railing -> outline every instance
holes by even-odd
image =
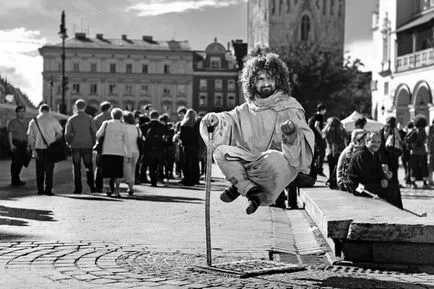
[[[413,53],[397,57],[396,64],[396,71],[399,72],[405,71],[422,67],[427,66],[434,65],[434,48],[430,48],[430,49],[423,50]]]

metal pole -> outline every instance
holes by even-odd
[[[214,142],[214,127],[208,127],[208,136],[207,153],[206,176],[206,185],[205,208],[205,215],[206,237],[206,241],[207,263],[208,266],[212,266],[212,256],[211,249],[212,251],[211,242],[211,235],[210,212],[210,200],[211,182],[212,160],[212,153]]]
[[[59,110],[60,112],[61,113],[66,114],[66,103],[65,96],[66,88],[65,67],[65,40],[68,36],[67,35],[67,30],[65,24],[65,11],[62,11],[61,18],[61,22],[59,34],[62,39],[62,44],[61,65],[61,80],[62,98],[62,102]]]

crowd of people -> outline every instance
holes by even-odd
[[[103,101],[100,106],[100,113],[93,118],[85,112],[87,104],[82,98],[74,103],[74,113],[62,127],[58,120],[50,115],[50,107],[43,103],[39,108],[39,115],[29,121],[25,119],[25,107],[19,105],[16,109],[16,118],[10,121],[8,126],[9,144],[12,152],[11,173],[11,186],[22,186],[26,184],[20,177],[21,169],[28,164],[33,154],[35,158],[36,168],[37,194],[53,195],[53,174],[55,163],[48,155],[49,144],[62,139],[71,153],[74,182],[74,194],[80,194],[83,190],[81,177],[82,161],[86,172],[87,184],[91,193],[102,192],[106,181],[106,195],[120,197],[120,182],[125,182],[128,187],[127,194],[134,195],[134,185],[149,183],[155,187],[158,183],[178,178],[181,185],[192,186],[199,184],[201,175],[205,174],[206,147],[199,133],[200,116],[192,109],[181,107],[177,110],[179,119],[172,123],[168,114],[161,114],[148,105],[141,111],[130,111],[112,107],[111,102]]]

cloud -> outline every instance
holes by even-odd
[[[42,100],[42,77],[43,61],[37,50],[47,42],[45,38],[41,36],[39,31],[31,30],[27,30],[24,28],[16,28],[9,30],[0,30],[0,75],[7,78],[10,83],[19,88],[28,95],[30,99],[33,103],[37,103]]]
[[[362,67],[362,70],[369,71],[371,71],[374,65],[373,50],[373,43],[371,39],[366,40],[366,39],[362,40],[357,40],[349,43],[345,45],[345,51],[348,56],[351,56],[352,59],[360,59],[364,65],[364,67]]]
[[[205,8],[217,8],[226,7],[237,4],[241,2],[246,2],[246,0],[177,0],[173,1],[167,0],[145,0],[130,6],[125,9],[126,12],[133,11],[138,12],[138,16],[153,16],[166,14],[171,13],[180,13],[193,10],[201,10]]]

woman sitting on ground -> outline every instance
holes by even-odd
[[[339,189],[343,191],[350,191],[346,186],[344,181],[347,177],[347,172],[350,161],[356,150],[363,147],[365,144],[365,136],[367,132],[363,129],[355,129],[351,134],[351,143],[344,149],[340,155],[338,160],[336,172],[337,176],[337,184]]]
[[[387,165],[383,165],[380,156],[379,151],[381,143],[381,137],[379,132],[371,132],[366,135],[365,142],[367,146],[357,149],[349,163],[348,170],[348,174],[345,183],[349,190],[356,196],[369,196],[366,194],[360,194],[355,190],[360,184],[364,185],[366,190],[371,193],[376,194],[381,198],[401,209],[402,209],[402,201],[398,183],[388,181],[392,178],[392,174],[389,170]]]

